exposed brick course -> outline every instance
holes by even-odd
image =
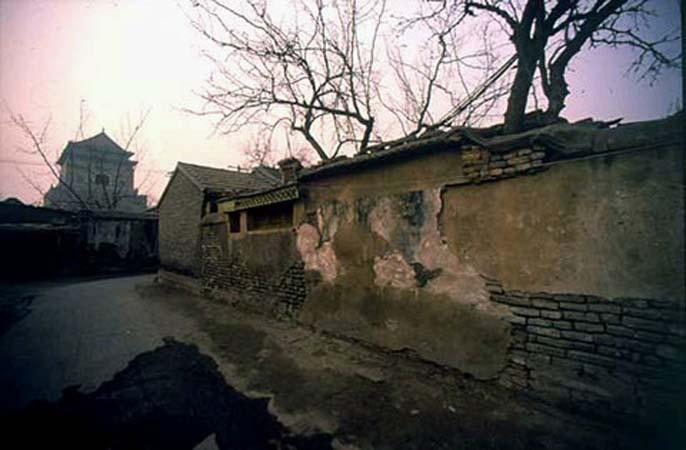
[[[465,146],[462,150],[462,159],[464,163],[463,172],[469,181],[477,183],[485,181],[491,181],[528,173],[534,173],[543,169],[543,162],[546,156],[545,150],[541,147],[527,148],[512,151],[505,153],[494,153],[484,148],[477,146]]]
[[[292,318],[296,316],[306,298],[306,288],[304,266],[303,261],[294,261],[283,273],[259,272],[250,270],[239,258],[230,258],[224,250],[221,241],[228,239],[226,235],[226,224],[203,225],[202,247],[202,268],[201,275],[202,289],[204,293],[210,295],[218,291],[229,295],[244,306],[268,313],[278,317]]]
[[[684,311],[675,303],[646,299],[604,299],[599,297],[569,294],[511,293],[504,291],[490,297],[493,301],[509,306],[511,311],[512,337],[507,368],[500,374],[499,383],[515,389],[523,390],[557,404],[599,415],[610,415],[622,418],[648,418],[659,412],[669,411],[686,393],[682,380],[686,369],[686,340],[683,335]],[[489,281],[491,293],[499,288],[495,281]]]

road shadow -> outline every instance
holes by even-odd
[[[221,450],[278,449],[331,449],[332,436],[324,434],[304,435],[293,434],[273,417],[267,410],[268,399],[251,399],[241,394],[226,383],[213,359],[200,353],[196,346],[166,338],[162,346],[137,356],[121,371],[91,394],[80,393],[78,385],[63,390],[63,396],[57,402],[35,401],[23,410],[3,414],[0,418],[6,443],[20,443],[23,448],[108,449],[116,450],[133,449],[192,449],[212,434],[216,435],[216,446]]]
[[[15,323],[27,316],[31,311],[31,305],[35,297],[34,295],[24,295],[15,297],[11,296],[0,298],[0,337]]]

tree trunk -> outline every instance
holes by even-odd
[[[504,120],[504,134],[515,133],[521,131],[524,120],[528,94],[532,85],[535,68],[536,59],[531,57],[525,57],[519,52],[519,59],[516,74],[511,88]]]
[[[547,93],[548,107],[546,113],[547,117],[558,118],[562,110],[565,106],[565,100],[569,93],[568,86],[564,76],[564,68],[552,66],[550,72],[549,88]]]

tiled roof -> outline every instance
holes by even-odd
[[[300,194],[296,184],[289,184],[266,190],[259,191],[252,193],[225,198],[225,204],[224,211],[233,211],[252,208],[296,199],[299,198]]]
[[[62,164],[70,153],[74,151],[94,151],[105,154],[105,153],[119,155],[128,159],[134,154],[124,149],[106,134],[103,129],[101,133],[86,139],[79,141],[69,141],[58,161],[58,164]]]
[[[199,189],[203,190],[232,193],[246,192],[274,187],[280,184],[279,180],[260,174],[259,172],[249,173],[196,165],[187,163],[179,162],[176,168],[183,172]]]

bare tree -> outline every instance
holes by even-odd
[[[195,113],[219,116],[218,127],[227,132],[237,131],[248,125],[272,127],[276,124],[283,125],[300,134],[322,159],[334,158],[346,145],[362,150],[370,144],[375,121],[372,99],[376,79],[374,66],[378,47],[379,30],[386,10],[386,1],[326,0],[302,1],[280,5],[298,11],[290,21],[276,20],[283,12],[273,11],[280,6],[258,0],[239,2],[202,0],[194,2],[196,9],[190,22],[197,30],[226,52],[219,57],[209,56],[217,68],[201,96],[206,102],[205,108]],[[337,143],[332,150],[325,149],[331,141]]]
[[[527,102],[537,70],[540,77],[540,84],[547,100],[546,116],[557,118],[564,107],[569,91],[565,75],[572,59],[584,49],[600,46],[628,46],[638,51],[631,69],[640,76],[655,77],[663,68],[678,67],[680,55],[667,55],[665,45],[679,38],[678,31],[654,38],[648,37],[644,32],[654,15],[648,0],[557,0],[551,3],[540,0],[528,0],[520,2],[507,0],[455,0],[450,4],[459,4],[466,14],[493,19],[500,23],[514,46],[517,58],[517,69],[510,89],[505,116],[504,132],[514,132],[521,129]],[[446,1],[438,9],[449,14],[452,8],[446,8]],[[455,20],[463,20],[463,15],[454,13]]]
[[[475,126],[490,114],[500,99],[506,95],[508,87],[505,74],[512,64],[512,59],[503,61],[491,37],[493,27],[488,23],[477,26],[465,23],[468,16],[463,7],[456,2],[449,3],[443,2],[437,8],[429,4],[429,8],[421,8],[416,14],[401,17],[398,24],[400,34],[409,35],[416,40],[417,32],[423,33],[425,37],[411,49],[416,56],[408,61],[408,55],[397,46],[387,46],[389,68],[396,80],[396,95],[387,100],[380,95],[381,103],[401,123],[404,134],[411,136],[430,128],[457,125]]]
[[[38,132],[21,114],[17,114],[6,107],[10,121],[26,140],[28,145],[19,150],[26,154],[39,157],[42,165],[49,170],[49,174],[58,185],[64,188],[81,209],[87,210],[92,208],[110,210],[117,209],[121,201],[130,195],[123,191],[122,168],[126,161],[128,153],[121,154],[114,163],[114,176],[112,182],[105,182],[97,177],[95,172],[103,172],[107,164],[102,155],[93,153],[88,167],[87,186],[87,196],[75,188],[73,176],[64,176],[61,171],[53,161],[57,159],[57,151],[52,155],[49,151],[50,146],[46,139],[51,120],[46,121]],[[123,131],[125,144],[123,148],[127,153],[134,144],[149,114],[149,110],[141,114],[137,121],[132,123],[129,117],[127,123],[128,127]],[[80,102],[79,124],[74,137],[84,139],[84,131],[88,117],[85,101]],[[44,198],[46,191],[34,177],[18,169],[23,179]],[[137,153],[140,161],[141,153]],[[96,192],[101,192],[99,197]]]
[[[407,15],[406,7],[381,0],[302,0],[287,3],[258,0],[236,3],[219,0],[193,1],[195,9],[188,14],[192,24],[215,48],[208,56],[216,67],[201,97],[205,102],[204,108],[190,112],[218,117],[217,128],[227,133],[258,128],[260,138],[244,147],[248,160],[261,161],[271,150],[265,147],[264,137],[285,131],[285,142],[291,155],[294,148],[303,149],[289,139],[290,134],[299,135],[323,160],[333,158],[351,148],[363,153],[370,144],[401,131],[403,135],[420,133],[427,128],[455,123],[457,117],[470,123],[485,115],[503,94],[501,85],[489,84],[487,93],[460,110],[455,110],[476,90],[475,85],[489,79],[499,62],[487,45],[472,54],[459,51],[458,23],[450,23],[453,17],[422,17],[421,24],[427,28],[417,31],[419,22],[410,18],[393,21],[392,9]],[[466,71],[479,72],[477,77],[466,75]],[[421,8],[418,1],[412,8]],[[414,33],[402,33],[412,28]],[[399,43],[405,37],[407,45]]]

